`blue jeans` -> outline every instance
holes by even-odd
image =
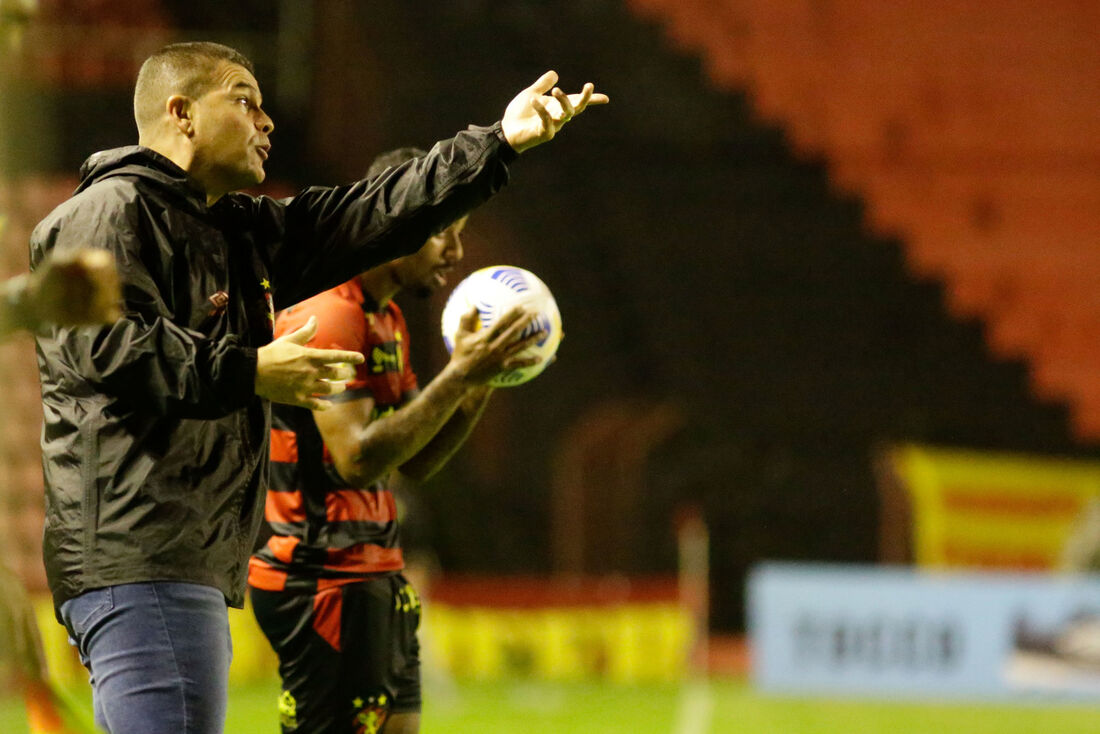
[[[149,582],[121,585],[90,591],[64,603],[59,610],[73,645],[79,649],[81,660],[90,672],[96,724],[111,734],[210,734],[223,732],[227,700],[228,667],[232,655],[226,602],[221,592],[208,586],[178,582]]]

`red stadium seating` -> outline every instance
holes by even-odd
[[[905,239],[910,265],[917,274],[942,278],[948,289],[948,303],[960,315],[986,319],[990,346],[996,354],[1026,356],[1032,362],[1038,394],[1068,398],[1073,405],[1076,432],[1085,440],[1100,440],[1100,350],[1083,347],[1100,343],[1100,307],[1091,293],[1100,277],[1100,174],[1100,45],[1095,42],[1100,5],[1064,0],[1040,3],[1018,0],[959,3],[948,0],[836,0],[832,2],[747,0],[630,0],[636,12],[663,22],[673,42],[701,56],[715,84],[748,92],[758,114],[783,126],[798,151],[828,160],[835,184],[866,198],[869,227]],[[1057,336],[1053,325],[1062,325],[1067,336]]]

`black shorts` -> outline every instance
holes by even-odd
[[[375,734],[390,713],[420,712],[421,703],[419,647],[416,634],[420,618],[420,602],[411,585],[400,574],[328,588],[322,591],[293,591],[273,592],[250,588],[253,609],[260,626],[279,656],[279,670],[283,685],[279,709],[282,732],[298,734],[335,733]]]

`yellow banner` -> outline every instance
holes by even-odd
[[[646,681],[677,681],[685,675],[694,632],[690,612],[675,602],[584,607],[512,609],[433,606],[426,614],[423,635],[438,664],[456,678],[491,680],[512,677],[527,677],[546,680],[571,680],[600,677],[623,683]]]
[[[911,511],[914,559],[918,565],[935,568],[990,568],[1032,570],[1052,570],[1086,566],[1097,553],[1098,531],[1096,524],[1100,517],[1100,462],[1047,458],[935,448],[907,445],[891,451],[891,464],[907,495]]]
[[[618,682],[679,681],[686,673],[694,632],[690,611],[675,602],[664,602],[520,609],[455,606],[426,602],[419,636],[425,674],[477,680],[493,680],[516,676],[547,680],[575,680],[601,677]],[[229,610],[233,651],[230,684],[269,680],[277,674],[277,659],[249,610]],[[52,681],[67,690],[86,690],[88,676],[68,642],[64,628],[54,620],[51,601],[44,597],[37,599],[36,609]]]

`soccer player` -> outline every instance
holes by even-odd
[[[282,312],[276,321],[276,333],[290,332],[312,318],[322,325],[311,342],[316,347],[362,352],[367,358],[345,392],[330,399],[334,407],[322,412],[277,405],[272,434],[272,486],[268,493],[266,515],[274,534],[250,562],[249,580],[255,616],[279,656],[283,691],[278,708],[284,732],[413,734],[418,731],[421,697],[417,631],[420,615],[420,599],[404,577],[395,502],[386,480],[395,469],[419,481],[438,470],[466,439],[485,407],[492,390],[486,383],[499,372],[532,363],[516,356],[542,335],[530,332],[531,315],[515,308],[490,329],[477,330],[477,309],[464,316],[451,358],[445,368],[421,391],[410,365],[410,339],[400,308],[391,299],[402,290],[425,295],[444,285],[447,274],[463,257],[460,235],[467,220],[461,219],[428,241],[417,253],[370,270],[337,287]],[[414,157],[424,152],[403,148],[382,156],[372,165],[368,178]]]
[[[31,263],[37,267],[46,255],[84,245],[109,250],[119,263],[124,317],[108,327],[50,328],[37,336],[44,411],[42,443],[46,493],[45,566],[56,610],[90,672],[97,723],[112,734],[208,734],[224,728],[230,646],[226,605],[242,605],[249,558],[261,520],[268,471],[271,401],[317,410],[333,405],[321,397],[339,392],[361,353],[307,348],[315,321],[273,340],[274,305],[290,306],[383,262],[411,253],[503,187],[514,155],[550,139],[589,104],[608,101],[588,84],[580,94],[565,95],[550,71],[510,101],[500,122],[490,127],[471,127],[383,177],[339,187],[312,187],[284,201],[237,192],[262,182],[274,128],[248,58],[218,43],[187,43],[167,46],[144,62],[137,79],[133,103],[140,145],[97,153],[85,163],[78,192],[44,219],[31,236]]]

